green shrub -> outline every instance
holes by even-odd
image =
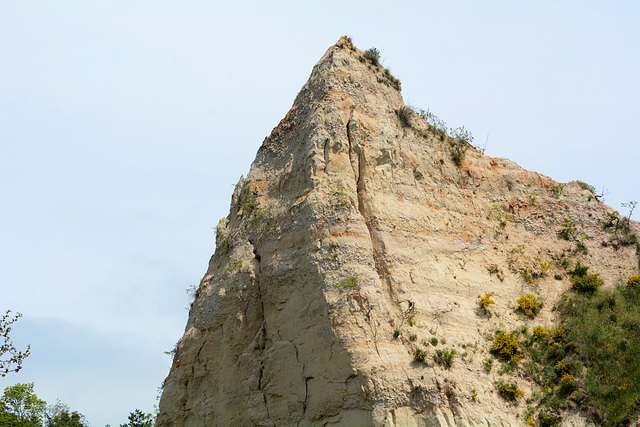
[[[373,47],[364,52],[364,57],[370,61],[372,65],[376,66],[376,67],[380,65],[380,52],[377,48]]]
[[[558,302],[558,311],[561,316],[566,342],[571,345],[577,357],[584,365],[583,374],[579,373],[580,365],[573,369],[565,367],[560,357],[558,369],[574,376],[580,375],[580,389],[573,392],[569,376],[564,379],[565,389],[562,393],[569,394],[571,399],[580,399],[580,405],[594,413],[600,414],[599,424],[607,426],[625,425],[625,419],[636,415],[638,400],[640,393],[640,336],[640,292],[628,286],[620,285],[610,289],[597,289],[591,294],[572,293],[569,298]]]
[[[348,210],[349,204],[349,199],[345,188],[340,184],[335,184],[337,185],[329,186],[329,189],[331,197],[331,206],[339,210]]]
[[[395,111],[395,112],[401,125],[404,127],[410,127],[410,119],[411,111],[407,106],[403,106],[396,110]]]
[[[571,283],[573,284],[573,289],[579,292],[593,294],[603,282],[599,275],[600,274],[588,274],[589,267],[583,265],[578,261],[572,275]]]
[[[244,198],[240,204],[240,207],[242,211],[248,214],[250,214],[257,208],[258,204],[258,203],[255,197],[246,197],[248,198]]]
[[[574,269],[571,273],[573,277],[583,277],[587,275],[589,268],[590,267],[582,265],[580,261],[578,261]]]
[[[559,198],[564,188],[564,186],[563,184],[560,184],[552,186],[552,193],[555,198]]]
[[[592,186],[586,183],[581,181],[577,181],[577,182],[581,189],[590,191],[594,196],[595,194],[595,187]]]
[[[469,147],[468,145],[456,139],[449,139],[449,145],[451,153],[451,157],[454,162],[456,166],[461,166],[464,160],[466,152]]]
[[[592,294],[603,284],[603,280],[599,276],[599,274],[588,274],[584,276],[577,276],[572,278],[571,282],[573,285],[573,289],[579,292]]]
[[[394,339],[398,338],[401,334],[401,330],[397,327],[395,329],[394,327],[393,337]]]
[[[538,416],[538,420],[540,427],[554,427],[558,426],[561,420],[558,416],[552,413],[546,412],[541,412]]]
[[[237,269],[241,269],[243,265],[243,261],[242,260],[238,260],[228,265],[227,264],[226,271],[231,272]]]
[[[509,383],[500,381],[498,385],[498,391],[501,397],[505,398],[503,399],[514,401],[526,393],[518,387],[517,383]]]
[[[490,372],[492,369],[494,361],[492,358],[485,358],[483,361],[483,367],[486,372]]]
[[[518,311],[531,318],[534,318],[540,311],[544,304],[533,294],[529,293],[529,294],[522,296],[517,300],[518,306]]]
[[[565,372],[566,373],[563,373],[561,378],[559,382],[559,385],[561,390],[564,394],[568,394],[572,392],[576,389],[577,385],[576,384],[575,377],[569,373]]]
[[[416,341],[417,337],[417,335],[416,334],[413,334],[409,335],[409,340],[412,342]]]
[[[514,333],[508,334],[504,331],[499,330],[495,334],[491,351],[493,353],[499,358],[504,361],[519,360],[520,356],[518,354],[520,347]]]
[[[346,276],[345,276],[337,287],[337,289],[342,290],[355,290],[359,289],[361,280],[356,272]]]
[[[419,362],[423,362],[425,359],[427,355],[427,351],[419,348],[417,348],[414,352],[414,361]]]
[[[561,238],[568,241],[575,239],[577,234],[577,230],[573,222],[569,218],[565,218],[561,226],[562,228],[558,233]]]
[[[413,311],[412,311],[407,314],[407,322],[409,325],[410,326],[415,326],[416,323],[415,318],[416,313]]]
[[[437,346],[439,341],[437,337],[432,337],[431,340],[431,345],[433,346]]]
[[[457,353],[456,350],[446,349],[438,349],[433,357],[435,362],[442,366],[446,369],[450,369],[453,363],[454,358]]]

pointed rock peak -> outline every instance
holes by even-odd
[[[350,82],[355,83],[355,76],[350,75],[349,71],[361,71],[365,69],[369,71],[369,77],[372,77],[375,82],[392,88],[399,92],[401,91],[401,85],[399,80],[391,75],[390,71],[382,66],[380,62],[380,54],[379,50],[375,48],[371,48],[365,51],[360,50],[355,47],[350,37],[342,36],[335,45],[329,48],[314,68],[312,76],[319,71],[328,69],[341,71],[348,74],[351,78]],[[337,73],[333,77],[339,77],[341,73]],[[352,62],[353,58],[357,61]]]
[[[518,337],[533,320],[547,336],[563,324],[562,312],[575,290],[629,283],[638,275],[640,224],[630,221],[624,227],[618,214],[599,201],[590,187],[575,182],[564,185],[505,160],[490,158],[471,146],[463,128],[448,135],[446,127],[431,114],[417,114],[404,107],[399,87],[377,62],[378,50],[360,51],[344,36],[322,56],[289,112],[262,145],[246,179],[241,179],[234,192],[228,216],[216,227],[216,250],[194,296],[185,333],[175,348],[174,361],[159,404],[157,427],[226,425],[295,426],[347,425],[351,426],[392,425],[522,425],[522,410],[503,399],[515,400],[525,389],[538,390],[538,375],[505,376],[505,383],[482,385],[495,357],[515,363],[515,349],[504,358],[501,350],[488,351],[498,342],[497,328]],[[532,373],[553,369],[569,347],[560,335],[547,343],[534,343],[547,360],[531,364]],[[587,425],[587,421],[571,409],[562,414],[565,425]],[[531,348],[520,348],[516,355],[531,360]],[[572,359],[581,357],[582,343],[570,351]],[[533,405],[546,405],[532,393]]]

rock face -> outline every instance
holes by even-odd
[[[497,329],[551,324],[557,320],[552,308],[560,293],[571,287],[567,273],[556,262],[562,252],[588,265],[611,285],[638,271],[635,247],[605,243],[611,239],[601,226],[612,209],[597,200],[589,188],[576,181],[563,186],[545,176],[524,170],[509,160],[489,157],[470,147],[459,166],[452,159],[452,142],[404,107],[398,81],[373,64],[344,37],[321,58],[286,116],[264,141],[246,179],[240,179],[232,198],[230,214],[219,222],[215,251],[192,305],[185,333],[178,345],[160,403],[158,426],[396,426],[521,425],[523,407],[507,403],[496,393],[497,372],[485,372],[482,361],[489,356],[491,334]],[[546,304],[534,321],[515,312],[516,299],[529,292],[538,295]],[[449,370],[433,361],[436,349],[454,349],[458,354]],[[491,318],[478,310],[478,296],[495,291]],[[568,241],[558,236],[568,218],[576,231]],[[524,378],[513,378],[528,394],[536,388]],[[417,348],[428,352],[424,362],[413,361]],[[577,414],[566,422],[580,425],[583,421]]]

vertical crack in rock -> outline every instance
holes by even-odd
[[[303,417],[306,412],[308,402],[309,394],[309,383],[308,385],[309,380],[311,380],[315,378],[313,377],[305,377],[305,399],[303,403]]]
[[[329,162],[330,156],[330,140],[331,139],[327,138],[324,143],[324,150],[323,148],[324,154],[324,172],[327,173],[327,167]]]
[[[265,346],[266,348],[267,330],[266,319],[261,284],[261,256],[258,254],[256,245],[250,240],[249,241],[253,250],[254,257],[253,261],[255,274],[255,282],[257,289],[257,295],[260,307],[260,315],[262,319],[261,334],[259,346],[260,354],[258,358],[259,364],[260,365],[258,373],[258,390],[262,395],[268,420],[270,417],[269,409],[266,394],[263,389],[264,386],[263,381],[264,366],[263,361]]]
[[[384,258],[385,251],[384,244],[375,228],[373,216],[368,211],[365,201],[366,194],[365,175],[365,171],[366,159],[364,149],[361,144],[356,141],[352,132],[353,109],[352,109],[347,125],[347,137],[349,145],[349,156],[356,183],[358,204],[358,210],[364,220],[369,232],[372,248],[373,258],[376,271],[382,284],[386,287],[386,291],[392,306],[398,310],[398,315],[401,316],[402,312],[392,287],[391,280]]]

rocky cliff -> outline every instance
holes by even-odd
[[[545,176],[524,170],[508,159],[493,158],[448,137],[403,105],[399,82],[343,37],[322,56],[285,118],[263,142],[247,176],[236,185],[229,215],[218,224],[215,253],[193,301],[184,335],[177,345],[174,361],[162,394],[157,426],[395,426],[522,425],[524,405],[509,402],[496,391],[496,385],[505,375],[530,396],[540,387],[524,376],[485,370],[495,331],[537,326],[550,327],[558,318],[553,306],[571,285],[565,264],[581,262],[601,274],[606,286],[623,281],[639,269],[635,246],[617,242],[603,226],[612,213],[583,182],[560,184]],[[518,298],[531,292],[545,304],[534,319],[515,310]],[[479,308],[479,296],[492,292],[495,303],[486,311]],[[578,412],[565,414],[566,422],[578,425],[585,422]]]

